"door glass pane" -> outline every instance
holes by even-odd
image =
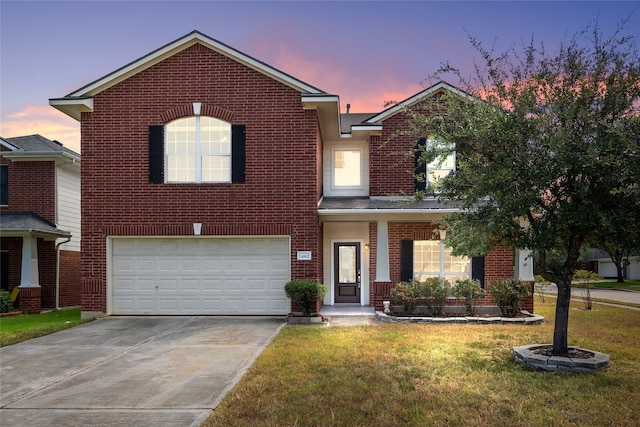
[[[356,283],[356,246],[340,246],[339,249],[339,283]]]

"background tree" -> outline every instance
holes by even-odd
[[[416,137],[431,137],[419,156],[424,164],[445,155],[453,146],[457,153],[457,170],[440,181],[440,198],[459,202],[465,211],[449,216],[445,221],[449,231],[446,241],[458,255],[482,255],[493,245],[506,244],[535,251],[539,256],[539,269],[545,278],[557,284],[558,294],[553,342],[553,355],[568,354],[567,332],[572,278],[578,266],[581,246],[591,238],[605,232],[607,217],[615,223],[618,214],[640,208],[640,116],[640,64],[635,38],[622,36],[626,19],[612,36],[604,39],[596,22],[560,45],[555,53],[549,53],[533,39],[518,52],[513,49],[499,55],[483,46],[477,39],[470,37],[470,42],[482,59],[471,78],[464,78],[454,67],[443,66],[435,77],[454,72],[460,80],[459,85],[469,96],[449,93],[408,108],[409,124]],[[561,257],[554,265],[546,265],[548,253]],[[628,226],[638,228],[637,222]]]

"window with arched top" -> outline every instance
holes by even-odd
[[[229,183],[232,178],[231,174],[232,164],[231,155],[232,127],[230,123],[216,118],[204,116],[193,116],[175,120],[165,125],[165,182],[170,183]]]

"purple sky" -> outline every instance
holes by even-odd
[[[407,1],[263,2],[167,1],[1,1],[0,6],[0,137],[10,137],[38,133],[50,139],[57,139],[69,148],[79,151],[79,124],[48,105],[48,98],[61,97],[194,30],[199,31],[340,98],[342,112],[349,102],[353,113],[383,111],[385,101],[405,99],[422,89],[421,83],[446,60],[470,73],[475,53],[470,46],[467,33],[491,46],[494,42],[499,51],[528,42],[532,35],[552,50],[597,18],[604,36],[610,36],[622,19],[632,15],[627,32],[640,33],[640,2],[553,1],[519,2]]]

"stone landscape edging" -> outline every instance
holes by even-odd
[[[513,354],[514,360],[518,363],[535,369],[539,369],[547,371],[592,372],[608,367],[610,359],[609,355],[596,351],[569,346],[569,350],[577,350],[583,352],[591,353],[593,356],[589,358],[576,358],[553,356],[548,356],[534,353],[532,350],[551,347],[553,344],[534,344],[523,346],[513,347]]]
[[[491,324],[540,324],[546,319],[542,316],[530,313],[525,310],[520,311],[527,317],[512,318],[504,317],[487,317],[467,316],[445,317],[423,317],[419,316],[401,317],[390,315],[380,311],[375,312],[376,317],[380,322],[387,323],[395,322],[402,323],[460,323]]]

